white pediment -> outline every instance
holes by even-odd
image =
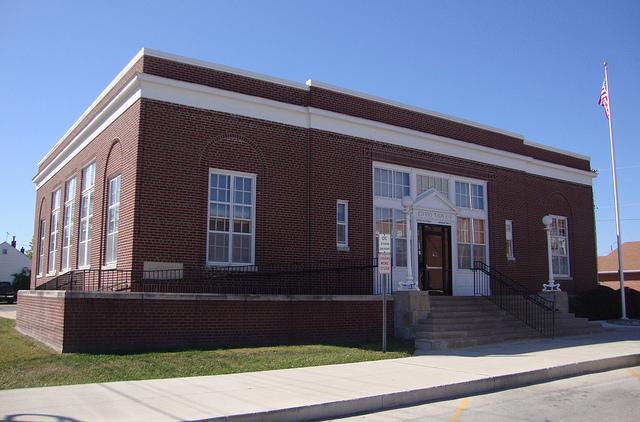
[[[456,213],[457,209],[449,199],[441,193],[435,189],[431,188],[423,192],[417,196],[414,202],[414,207],[424,208]]]
[[[441,224],[452,225],[456,218],[457,210],[448,198],[435,189],[431,188],[417,196],[413,204],[413,213],[416,221],[435,224]]]

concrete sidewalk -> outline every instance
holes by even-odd
[[[156,380],[120,382],[0,391],[0,419],[16,421],[29,420],[98,421],[112,420],[125,421],[225,420],[290,421],[325,419],[361,412],[369,412],[433,400],[457,397],[549,381],[555,379],[640,364],[640,330],[622,330],[596,335],[551,340],[547,339],[455,350],[447,352],[392,360],[226,375]]]

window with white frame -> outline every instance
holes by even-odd
[[[408,172],[403,172],[376,167],[374,170],[374,192],[375,196],[381,197],[401,199],[401,198],[410,194],[410,177]]]
[[[407,255],[406,222],[403,210],[381,207],[375,207],[375,227],[376,235],[381,234],[390,234],[392,239],[392,248],[393,266],[407,266]],[[377,241],[376,243],[376,248],[377,250]]]
[[[63,222],[62,262],[61,269],[63,271],[68,271],[71,267],[71,261],[70,257],[71,253],[72,239],[74,222],[73,218],[74,216],[76,184],[76,178],[73,177],[66,182],[65,189],[65,200]]]
[[[221,170],[210,170],[209,179],[209,203],[207,249],[207,262],[212,265],[238,265],[245,264],[249,265],[254,263],[255,236],[254,232],[255,214],[255,175]]]
[[[483,185],[456,181],[455,184],[455,193],[456,207],[483,210],[484,208],[484,189]]]
[[[482,219],[467,218],[457,217],[457,234],[458,266],[459,269],[472,269],[474,261],[486,262],[486,248],[485,221]]]
[[[551,233],[551,244],[552,264],[554,276],[561,277],[570,277],[569,259],[568,221],[566,217],[560,216],[551,216],[552,218]]]
[[[514,250],[513,233],[513,227],[512,220],[505,220],[505,226],[506,256],[508,260],[515,260]]]
[[[79,243],[78,250],[78,268],[87,268],[90,264],[91,239],[94,196],[95,174],[95,162],[82,169],[82,191],[80,217]]]
[[[37,275],[42,276],[43,274],[44,262],[45,250],[45,246],[46,220],[42,218],[39,223],[39,233],[38,252],[37,271]]]
[[[48,268],[48,272],[51,273],[55,272],[56,268],[57,246],[57,238],[58,226],[60,207],[60,189],[56,189],[52,194],[50,227],[49,250]]]
[[[446,197],[448,197],[449,193],[449,183],[448,179],[434,176],[426,175],[417,175],[417,193],[418,195],[425,191],[429,189],[435,189]]]
[[[336,207],[336,240],[338,249],[348,249],[348,201],[344,200],[337,200]]]
[[[117,175],[109,180],[108,189],[107,231],[105,253],[105,265],[114,265],[117,261],[117,246],[118,240],[119,218],[121,176]]]

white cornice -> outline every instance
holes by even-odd
[[[416,149],[522,171],[529,173],[587,185],[591,185],[594,173],[556,164],[513,153],[413,130],[316,108],[299,106],[262,98],[146,74],[138,74],[109,103],[70,143],[57,157],[33,179],[37,189],[47,181],[114,120],[140,97],[209,110],[212,110],[304,128],[312,128]]]

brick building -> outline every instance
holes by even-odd
[[[473,295],[471,266],[478,259],[536,291],[547,279],[546,235],[540,219],[552,214],[553,271],[563,290],[574,292],[594,287],[597,281],[594,212],[589,158],[533,143],[516,134],[313,81],[301,84],[146,49],[141,50],[40,162],[34,181],[36,188],[33,288],[66,271],[91,268],[152,269],[265,264],[374,257],[376,233],[392,235],[394,290],[416,288],[456,295]]]
[[[640,241],[632,241],[622,243],[622,253],[624,272],[625,287],[631,288],[640,291]],[[597,260],[598,270],[598,279],[600,284],[616,289],[620,289],[620,283],[618,259],[618,250],[617,248],[604,256],[598,256]]]

